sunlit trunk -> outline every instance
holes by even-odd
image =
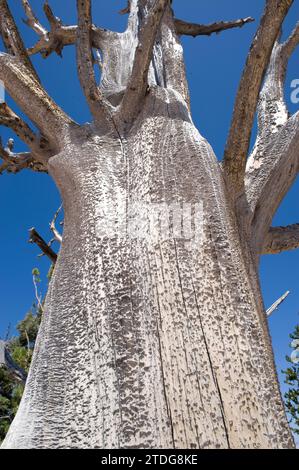
[[[175,93],[152,89],[142,113],[126,140],[98,136],[88,127],[76,134],[67,148],[50,160],[50,171],[61,190],[65,211],[65,221],[63,242],[47,297],[44,315],[24,396],[16,417],[3,446],[10,448],[282,448],[293,446],[279,391],[265,316],[250,252],[242,254],[236,222],[230,210],[220,167],[211,148],[194,127]],[[191,213],[191,230],[179,230],[173,215],[180,203],[186,226]],[[136,214],[142,212],[146,223],[141,232]]]

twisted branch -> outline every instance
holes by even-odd
[[[244,176],[253,123],[260,90],[263,78],[269,63],[274,44],[277,38],[284,20],[294,0],[267,0],[265,11],[262,17],[258,31],[253,41],[246,63],[240,83],[236,99],[231,126],[226,146],[224,157],[224,169],[231,185],[231,189],[236,197],[244,188]]]
[[[178,19],[174,19],[175,27],[176,31],[178,35],[186,35],[195,37],[201,35],[207,35],[209,36],[214,33],[218,34],[222,31],[239,27],[243,27],[245,24],[250,23],[255,21],[252,17],[247,17],[247,18],[230,21],[226,21],[217,22],[207,25],[201,24],[191,23]]]
[[[86,97],[90,110],[96,121],[101,122],[106,122],[111,128],[111,111],[110,106],[103,97],[96,82],[94,70],[94,60],[92,50],[91,33],[92,27],[91,4],[91,0],[77,0],[78,20],[77,43],[77,58],[78,72],[82,88]]]
[[[0,0],[0,33],[2,37],[4,45],[8,53],[18,58],[35,79],[39,80],[36,72],[29,57],[13,17],[11,13],[6,0]]]
[[[29,169],[33,171],[38,172],[47,173],[46,167],[40,162],[35,159],[33,154],[30,152],[13,153],[13,149],[14,143],[13,139],[9,139],[6,147],[3,147],[1,137],[0,140],[0,158],[4,161],[0,166],[0,176],[5,172],[12,173],[16,174],[17,173],[24,169]]]
[[[262,254],[277,254],[286,251],[293,250],[299,248],[299,224],[294,224],[284,227],[274,227],[270,228],[265,240],[263,248]]]
[[[124,122],[127,123],[132,122],[138,113],[141,104],[145,96],[148,85],[148,73],[153,51],[154,44],[161,21],[166,8],[169,3],[169,0],[157,0],[155,4],[149,12],[142,24],[139,33],[139,41],[136,49],[132,71],[120,108],[119,114]]]

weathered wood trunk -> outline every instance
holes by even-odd
[[[293,446],[279,391],[263,306],[249,248],[245,260],[242,253],[236,221],[230,208],[221,169],[211,148],[194,127],[176,94],[156,88],[148,95],[144,109],[126,141],[97,136],[88,126],[74,137],[66,150],[50,160],[50,170],[61,190],[65,209],[64,240],[47,297],[43,320],[25,393],[19,411],[3,447],[96,448],[262,448],[284,448]],[[146,204],[150,211],[159,203],[203,204],[203,234],[200,243],[191,247],[183,237],[157,238],[157,232],[147,232],[147,237],[132,238],[131,233],[106,236],[101,229],[105,220],[121,210],[128,220],[130,209],[135,202]]]
[[[175,31],[171,9],[167,7],[156,40],[149,73],[138,76],[138,67],[132,68],[134,57],[150,57],[151,43],[150,34],[142,36],[143,43],[138,46],[140,27],[154,2],[150,0],[132,0],[128,28],[125,33],[98,32],[103,59],[100,92],[113,106],[115,132],[96,119],[94,124],[81,127],[71,123],[61,132],[60,151],[48,161],[48,168],[61,192],[65,213],[63,242],[47,295],[44,314],[24,395],[17,415],[3,444],[4,448],[285,448],[293,445],[278,385],[269,335],[257,274],[259,254],[264,242],[254,235],[244,202],[242,212],[240,199],[232,208],[231,189],[211,148],[192,123],[181,47]],[[84,59],[84,24],[80,22],[78,56]],[[184,210],[186,232],[172,209],[179,206]],[[138,226],[132,226],[132,216],[144,214]],[[94,112],[93,94],[85,90]],[[135,86],[131,86],[130,73],[137,76]],[[138,102],[136,90],[141,90],[142,101]],[[8,89],[14,98],[13,83]],[[148,72],[148,64],[142,63],[144,71]],[[197,225],[201,213],[202,224]]]

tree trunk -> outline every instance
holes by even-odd
[[[256,273],[256,254],[244,236],[247,227],[238,228],[227,194],[221,168],[211,148],[194,127],[178,94],[159,87],[152,87],[142,111],[126,139],[101,136],[90,125],[74,131],[64,151],[49,160],[50,171],[61,191],[65,210],[65,221],[63,243],[48,291],[43,319],[25,392],[18,412],[4,443],[3,448],[285,448],[293,445],[279,390],[265,315]],[[174,233],[174,219],[170,216],[170,237],[159,231],[158,223],[145,227],[143,236],[130,230],[130,215],[147,207],[147,217],[155,217],[156,208],[168,208],[174,204],[190,204],[194,215],[194,206],[203,202],[202,237],[194,243]],[[122,233],[113,232],[114,215],[122,218]],[[105,232],[110,217],[112,233]]]

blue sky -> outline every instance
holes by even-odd
[[[235,95],[244,63],[264,5],[265,0],[173,0],[176,17],[194,22],[206,23],[250,16],[256,17],[256,22],[237,29],[209,37],[183,38],[187,72],[191,93],[193,118],[200,131],[211,143],[218,157],[222,156],[231,117]],[[25,171],[17,175],[5,175],[0,177],[1,225],[0,236],[1,255],[0,272],[0,336],[5,336],[8,325],[14,327],[30,307],[34,299],[31,270],[38,266],[42,276],[41,290],[45,292],[47,283],[46,276],[49,264],[46,258],[38,258],[38,249],[33,245],[28,244],[28,229],[34,226],[46,239],[50,239],[49,223],[60,202],[59,195],[50,177]],[[289,298],[269,320],[278,372],[286,365],[285,356],[289,351],[289,334],[299,321],[299,250],[279,255],[262,257],[260,270],[262,286],[266,307],[270,305],[287,290],[291,291]],[[34,61],[44,85],[53,98],[80,124],[91,119],[79,85],[75,64],[75,52],[73,47],[64,48],[62,60],[54,55],[46,60],[35,56]],[[93,0],[94,24],[120,31],[125,27],[126,17],[116,13],[126,5],[126,0],[115,0],[105,1]],[[299,222],[299,207],[298,203],[299,185],[297,180],[275,217],[274,225],[282,225]],[[61,17],[65,24],[76,23],[75,1],[71,0],[50,0],[56,15]],[[20,20],[24,17],[20,0],[11,0],[10,4],[27,46],[32,45],[37,36]],[[299,105],[290,104],[290,82],[294,79],[299,79],[299,49],[290,60],[286,85],[286,95],[291,112],[297,112]],[[299,18],[299,0],[295,0],[284,26],[284,36],[289,33]],[[40,0],[31,0],[32,5],[42,21],[46,24]],[[4,142],[11,134],[1,127],[1,135]],[[24,150],[25,146],[16,139],[16,150]],[[8,98],[9,104],[17,111],[15,104]]]

